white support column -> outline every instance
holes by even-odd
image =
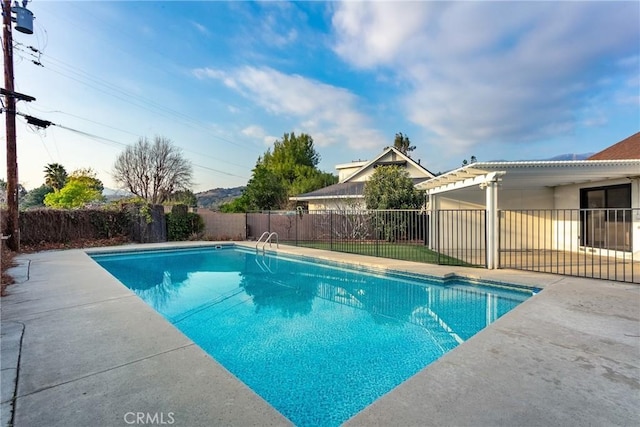
[[[498,184],[497,180],[493,180],[486,183],[485,191],[486,195],[486,239],[487,269],[495,269],[498,267],[499,247],[498,242],[499,237],[498,230],[499,225],[498,218]]]
[[[429,235],[428,248],[431,250],[435,250],[436,241],[437,233],[436,225],[437,223],[436,219],[437,211],[437,205],[438,201],[437,199],[437,195],[431,194],[429,197]]]

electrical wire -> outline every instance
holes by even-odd
[[[193,117],[159,103],[143,96],[133,94],[103,79],[97,78],[76,66],[69,64],[64,61],[55,58],[45,53],[41,53],[41,59],[39,65],[55,73],[125,102],[154,113],[159,113],[166,117],[179,120],[191,128],[197,127],[205,131],[213,137],[221,141],[243,148],[252,148],[245,144],[241,144],[213,133],[208,125]],[[19,48],[23,53],[27,53],[24,48]]]
[[[204,128],[207,132],[211,132],[209,128],[188,116],[180,113],[177,113],[173,110],[155,103],[155,102],[146,100],[142,97],[137,97],[142,101],[138,102],[133,102],[129,96],[125,97],[117,95],[108,91],[87,83],[81,80],[56,70],[51,67],[46,67],[42,64],[37,64],[67,78],[88,86],[96,90],[144,109],[154,112],[153,109],[144,106],[143,104],[146,103],[159,110],[165,116],[171,118],[175,118],[175,114],[179,114],[195,124]],[[191,152],[195,154],[213,159],[219,161],[223,161],[228,164],[243,168],[248,166],[235,163],[206,154],[181,147],[184,151]],[[127,93],[117,87],[107,82],[102,84],[98,79],[88,78],[97,82],[121,93]],[[213,135],[218,139],[232,144],[242,148],[243,146],[232,141]],[[68,71],[74,73],[80,77],[83,77],[81,73],[77,73],[69,68]],[[102,124],[98,122],[93,122],[108,127],[109,125]],[[224,173],[233,176],[240,176],[234,174]],[[91,121],[90,119],[81,118],[81,119]],[[125,132],[133,134],[132,132],[124,131]]]
[[[37,24],[37,28],[42,34],[43,43],[36,31],[36,45],[42,47],[38,48],[14,41],[14,51],[21,60],[29,61],[48,70],[98,91],[116,98],[140,108],[156,113],[160,112],[164,116],[181,122],[191,128],[197,127],[202,129],[217,140],[243,148],[252,148],[216,134],[212,132],[210,126],[200,120],[147,98],[127,92],[120,87],[100,78],[95,77],[84,70],[48,55],[44,51],[48,44],[48,33],[43,26]],[[55,123],[49,122],[53,126],[78,134],[102,143],[113,144],[120,146],[129,146],[127,144],[97,135]],[[121,132],[137,136],[138,134],[93,120],[58,110],[54,112],[64,114]],[[247,179],[247,177],[198,164],[192,163],[196,167],[220,174]],[[192,150],[183,149],[199,156],[207,157],[246,169],[247,166],[234,163]],[[36,131],[50,158],[53,158],[47,147],[41,134]],[[118,48],[130,56],[132,54],[124,49]],[[106,24],[112,25],[90,14],[90,15]],[[164,55],[159,50],[155,49],[159,54]]]
[[[93,139],[99,142],[115,144],[121,146],[128,147],[130,144],[123,143],[115,140],[90,133],[52,122],[48,122],[50,126],[54,126],[83,136]],[[202,169],[225,175],[245,179],[249,179],[248,177],[239,175],[202,165],[192,162],[193,165]],[[24,117],[29,116],[25,114],[20,112],[16,112],[17,115]]]
[[[40,112],[47,113],[57,113],[66,115],[95,124],[114,130],[135,136],[139,138],[143,137],[143,136],[127,130],[113,126],[84,117],[69,113],[59,110],[44,110],[33,106],[29,106],[32,108]],[[180,148],[185,151],[196,155],[202,157],[206,157],[217,161],[221,161],[227,164],[239,167],[239,168],[246,169],[248,166],[228,161],[227,159],[223,159],[216,157],[200,152],[184,148]]]
[[[229,164],[243,168],[246,168],[246,165],[242,165],[218,158],[209,155],[180,147],[185,151],[191,152],[200,156],[208,157],[220,161],[225,161],[225,163]],[[126,98],[119,96],[113,94],[107,91],[91,85],[88,85],[96,90],[115,97],[122,100],[144,108],[142,105],[131,102]],[[53,69],[49,68],[49,70],[59,74],[83,84],[87,84],[80,80],[70,76],[64,74]],[[115,129],[138,136],[140,135],[127,131],[125,131],[120,129],[114,128]],[[95,124],[99,124],[107,127],[111,127],[111,126],[94,121]],[[91,121],[93,120],[75,116],[83,120]],[[170,114],[165,114],[166,117],[175,118]],[[239,144],[236,144],[230,141],[226,141],[235,145],[240,146]],[[64,114],[68,114],[73,116],[72,114],[61,112]],[[235,175],[231,174],[233,176],[239,176]]]

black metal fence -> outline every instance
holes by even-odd
[[[354,210],[300,211],[252,213],[247,214],[247,235],[249,239],[258,239],[263,232],[277,232],[281,243],[351,253],[438,264],[487,267],[487,218],[485,209],[464,210],[439,210],[432,213],[418,210],[382,210],[370,211]],[[640,260],[637,243],[633,245],[634,219],[640,220],[640,209],[537,209],[533,210],[499,210],[498,267],[566,275],[640,283]]]
[[[637,242],[634,255],[633,236],[633,218],[640,218],[640,209],[537,209],[533,210],[504,210],[500,212],[500,251],[499,264],[501,268],[509,268],[574,276],[640,283],[640,258],[637,254],[638,250]]]
[[[434,212],[434,223],[432,229],[432,238],[431,242],[432,248],[440,254],[447,256],[450,260],[460,260],[463,264],[445,262],[445,264],[468,265],[486,267],[487,263],[486,254],[487,237],[486,232],[486,210],[467,209],[465,210],[439,210]]]
[[[484,250],[485,241],[484,210],[470,211],[439,211],[435,223],[431,223],[429,213],[419,210],[378,210],[372,211],[352,210],[302,211],[254,213],[247,214],[248,239],[258,239],[263,232],[276,232],[280,242],[300,246],[381,257],[439,264],[474,266],[486,266]]]

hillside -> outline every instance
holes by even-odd
[[[244,185],[240,187],[228,188],[217,188],[197,193],[195,195],[197,199],[197,205],[201,208],[207,208],[217,210],[221,204],[230,202],[237,198],[241,195],[245,188]]]
[[[556,161],[579,160],[585,160],[595,153],[583,153],[579,154],[564,154],[553,157],[545,160]]]

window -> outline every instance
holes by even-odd
[[[581,223],[581,245],[605,249],[630,251],[631,219],[631,183],[613,186],[581,189],[580,193]]]

